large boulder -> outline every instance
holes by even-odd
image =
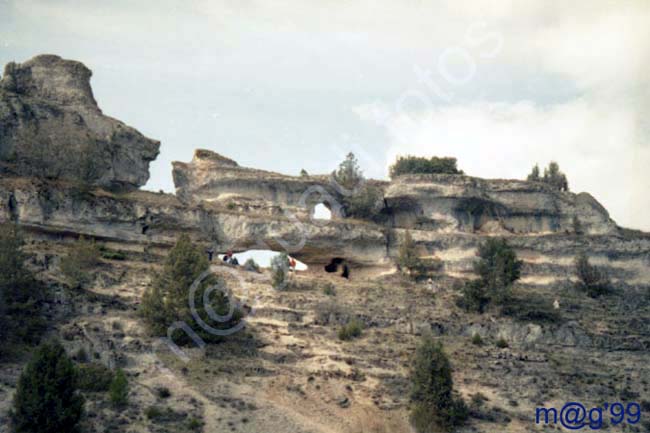
[[[113,118],[103,115],[94,98],[90,84],[91,71],[81,63],[64,59],[53,55],[40,55],[22,64],[10,63],[6,66],[0,84],[0,167],[3,171],[18,175],[70,180],[117,189],[131,189],[144,185],[149,177],[149,163],[158,156],[160,143],[144,136],[136,130]]]

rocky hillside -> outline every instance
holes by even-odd
[[[148,180],[148,164],[157,156],[159,144],[100,111],[92,95],[89,70],[81,64],[52,56],[39,56],[26,63],[8,65],[0,83],[0,222],[17,222],[29,239],[30,266],[53,294],[44,309],[51,335],[60,337],[71,355],[83,351],[109,368],[124,367],[132,384],[130,407],[116,414],[103,394],[89,394],[84,425],[87,432],[346,432],[412,432],[408,419],[408,368],[418,338],[427,331],[443,341],[452,361],[456,386],[471,406],[472,419],[460,432],[536,432],[534,407],[576,401],[594,405],[622,400],[650,403],[650,235],[618,227],[592,195],[557,191],[539,182],[480,179],[462,175],[404,175],[389,181],[368,181],[380,194],[373,219],[347,219],[341,203],[356,193],[339,186],[330,175],[296,177],[244,167],[227,157],[200,149],[190,163],[174,162],[175,195],[136,190]],[[226,279],[234,295],[249,306],[245,329],[212,346],[183,348],[185,358],[146,333],[137,312],[143,293],[169,248],[185,233],[198,247],[220,253],[255,249],[287,251],[310,267],[296,276],[289,292],[272,289],[270,271],[252,272],[218,263],[211,270]],[[471,276],[477,245],[493,236],[506,237],[524,263],[511,303],[503,314],[472,314],[457,307],[458,287]],[[121,253],[104,255],[88,288],[70,289],[61,276],[60,261],[80,234],[95,240],[106,250]],[[438,258],[441,265],[431,286],[406,279],[395,269],[399,246],[408,230],[422,258]],[[583,251],[612,278],[616,290],[604,298],[592,299],[574,288],[574,256]],[[7,413],[25,358],[19,356],[3,363],[0,384],[0,432],[8,431]],[[356,318],[364,324],[361,338],[343,342],[336,336],[341,326]],[[323,270],[332,259],[344,260],[352,268],[349,280]],[[321,203],[332,210],[333,220],[314,219],[314,207]]]

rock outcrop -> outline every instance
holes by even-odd
[[[443,233],[457,232],[494,234],[555,233],[574,232],[578,223],[582,232],[593,234],[613,233],[617,226],[602,205],[587,193],[576,194],[558,191],[543,183],[514,180],[483,179],[460,175],[402,175],[389,182],[372,181],[384,194],[384,214],[390,217],[385,222],[388,227],[425,230]],[[208,150],[198,150],[191,163],[173,162],[173,173],[178,197],[189,203],[219,203],[241,211],[254,211],[267,210],[269,214],[289,213],[302,216],[312,214],[315,205],[322,202],[334,211],[335,216],[340,216],[346,192],[328,176],[291,176],[243,167],[232,160]]]
[[[145,184],[149,177],[149,163],[157,157],[159,150],[159,142],[146,137],[134,129],[117,120],[103,115],[94,98],[90,84],[91,71],[81,63],[63,59],[53,55],[41,55],[21,64],[9,63],[0,82],[0,168],[3,172],[18,175],[78,181],[87,184],[120,189],[136,188]]]
[[[556,190],[544,183],[515,180],[483,179],[466,176],[440,174],[436,175],[403,175],[393,180],[385,192],[385,201],[394,219],[393,224],[398,227],[449,232],[455,231],[500,234],[517,234],[574,233],[578,224],[581,232],[593,234],[612,233],[616,231],[616,225],[603,206],[587,193],[576,194]]]
[[[303,216],[311,215],[315,205],[324,202],[336,214],[340,214],[340,202],[341,194],[329,176],[304,176],[298,177],[240,166],[237,162],[209,150],[197,150],[191,163],[173,162],[173,175],[177,196],[182,200],[189,203],[198,203],[203,202],[219,204],[227,207],[232,210],[261,212],[271,215],[293,214]]]

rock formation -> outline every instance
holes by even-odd
[[[158,143],[100,112],[89,88],[90,71],[82,65],[52,56],[40,56],[21,65],[9,64],[0,85],[0,222],[16,221],[26,235],[29,263],[53,295],[44,306],[49,334],[60,336],[68,352],[84,365],[90,360],[129,371],[129,405],[115,412],[105,392],[88,392],[82,430],[156,432],[219,431],[308,433],[317,431],[409,433],[409,360],[421,334],[430,332],[443,342],[453,362],[456,388],[471,405],[472,421],[458,432],[538,432],[531,419],[535,406],[582,400],[589,408],[623,399],[647,404],[650,342],[650,234],[619,228],[591,195],[558,192],[541,183],[512,180],[485,180],[462,175],[404,175],[389,181],[370,181],[383,195],[383,208],[373,220],[346,219],[339,203],[350,196],[328,176],[291,176],[244,167],[212,151],[198,150],[190,163],[174,162],[175,195],[134,190],[148,179],[148,164],[158,153]],[[254,249],[285,251],[310,266],[308,271],[292,274],[291,290],[273,290],[270,271],[253,272],[216,261],[210,268],[245,305],[247,329],[208,347],[182,347],[193,362],[184,363],[175,351],[144,329],[138,306],[165,253],[182,234],[216,253]],[[457,306],[459,284],[472,275],[477,246],[489,236],[505,236],[523,261],[522,276],[502,314],[469,314]],[[80,234],[94,239],[104,248],[92,287],[71,289],[63,282],[60,264]],[[401,239],[409,231],[422,257],[436,257],[443,266],[426,286],[394,272]],[[572,286],[574,256],[583,251],[610,276],[617,292],[594,300]],[[9,432],[9,410],[22,366],[18,356],[0,367],[0,433]],[[353,342],[339,340],[336,332],[353,320],[363,323],[363,334]],[[313,219],[313,208],[322,202],[334,212],[332,221]],[[350,280],[329,272],[348,265]],[[552,310],[552,302],[560,296],[562,308]]]
[[[9,63],[0,82],[0,168],[5,173],[54,179],[74,180],[86,184],[114,188],[134,188],[144,185],[149,177],[148,164],[157,157],[159,150],[159,142],[145,137],[134,129],[119,121],[102,114],[94,98],[90,85],[91,71],[81,63],[62,59],[53,55],[41,55],[21,64]]]
[[[583,231],[593,234],[613,233],[617,227],[603,206],[587,193],[576,194],[558,191],[543,183],[515,180],[483,179],[460,175],[441,175],[403,175],[393,180],[385,192],[386,205],[390,208],[394,225],[399,227],[446,232],[454,231],[505,234],[574,232],[574,220],[579,221]]]
[[[284,250],[319,270],[334,259],[344,260],[353,267],[393,268],[402,235],[409,229],[423,255],[441,258],[448,273],[470,273],[476,247],[486,236],[505,235],[527,261],[530,272],[546,278],[567,271],[577,250],[587,248],[607,266],[615,277],[638,278],[645,273],[643,259],[650,250],[649,237],[619,229],[606,211],[591,195],[555,191],[542,183],[512,180],[489,180],[460,175],[404,175],[389,181],[371,181],[384,195],[381,218],[371,221],[345,218],[340,204],[348,193],[328,176],[292,176],[244,167],[232,160],[208,150],[197,150],[191,163],[173,162],[173,175],[177,190],[176,196],[138,191],[117,195],[101,189],[80,194],[76,185],[92,167],[93,184],[104,187],[136,187],[148,179],[148,164],[158,153],[158,145],[122,123],[102,115],[92,95],[89,83],[91,72],[80,63],[63,60],[55,56],[40,56],[21,65],[8,64],[0,91],[0,147],[5,175],[0,180],[0,219],[16,221],[42,234],[81,234],[112,241],[167,247],[182,233],[190,233],[196,242],[214,246],[216,251],[259,249]],[[313,208],[322,202],[334,212],[331,222],[313,219]],[[55,183],[35,179],[29,175],[45,175],[59,180]],[[574,234],[576,221],[580,222],[582,235]]]
[[[304,176],[298,177],[239,166],[235,161],[208,150],[197,150],[191,163],[173,162],[173,175],[177,196],[188,203],[198,203],[203,202],[220,204],[236,210],[262,212],[271,215],[280,215],[290,213],[302,216],[312,215],[314,206],[322,202],[333,207],[334,214],[340,214],[340,209],[335,204],[340,202],[341,194],[329,176]]]

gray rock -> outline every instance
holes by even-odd
[[[94,98],[90,84],[91,71],[81,63],[63,59],[53,55],[40,55],[22,64],[10,63],[6,66],[0,85],[0,172],[8,172],[16,175],[33,176],[82,182],[86,184],[122,189],[136,188],[145,184],[149,177],[149,163],[157,157],[160,143],[145,137],[136,130],[115,119],[103,115]]]

